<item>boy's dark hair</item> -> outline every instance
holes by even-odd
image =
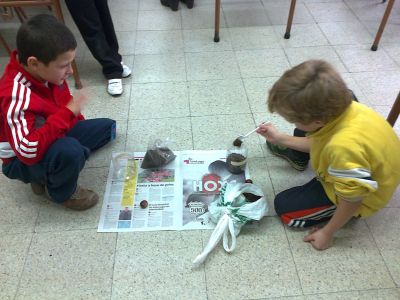
[[[16,41],[18,56],[20,63],[26,65],[28,57],[33,56],[46,65],[50,62],[57,59],[58,55],[62,54],[68,51],[73,50],[77,47],[77,43],[73,34],[64,24],[57,20],[54,16],[46,14],[41,14],[30,18],[27,22],[22,24],[17,33]]]
[[[292,123],[296,123],[309,124],[314,121],[319,121],[328,122],[342,114],[351,103],[351,94],[342,78],[336,70],[327,62],[320,60],[310,60],[300,64],[285,72],[281,78],[275,83],[270,91],[268,101],[268,107],[271,112],[276,112]]]

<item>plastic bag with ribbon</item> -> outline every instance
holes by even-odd
[[[240,183],[232,181],[225,184],[221,189],[219,197],[209,205],[210,220],[217,224],[210,238],[208,243],[201,254],[196,257],[193,262],[197,267],[204,262],[207,256],[218,244],[222,237],[223,240],[223,246],[225,250],[230,253],[234,251],[236,247],[236,239],[243,225],[252,220],[260,220],[267,214],[268,208],[267,202],[261,189],[256,185],[248,183]],[[250,194],[260,197],[258,200],[251,202],[246,195]],[[231,243],[229,246],[229,239]]]

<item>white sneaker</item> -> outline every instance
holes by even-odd
[[[118,96],[122,94],[123,92],[123,90],[122,79],[109,79],[108,82],[107,92],[112,96]]]
[[[122,62],[121,63],[121,64],[123,68],[122,77],[125,78],[130,76],[132,72],[130,68]]]

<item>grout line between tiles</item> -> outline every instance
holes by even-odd
[[[111,270],[112,270],[111,277],[111,284],[110,293],[110,297],[109,299],[111,300],[113,295],[114,280],[115,268],[116,259],[117,253],[117,249],[119,234],[118,232],[114,234],[116,235],[115,239],[115,245],[114,249],[113,262]]]
[[[372,239],[375,246],[376,247],[383,262],[387,271],[387,272],[392,280],[395,286],[398,287],[396,283],[396,281],[391,272],[388,266],[387,265],[386,261],[383,256],[381,250],[381,249],[378,245],[376,240],[370,227],[368,223],[368,222],[365,221],[365,223],[368,229],[370,235]],[[385,207],[384,209],[386,209]]]
[[[26,250],[24,260],[23,266],[20,273],[18,281],[16,290],[15,291],[14,298],[12,299],[16,299],[16,298],[18,294],[18,290],[19,291],[22,279],[25,269],[27,261],[31,246],[33,241],[34,235],[38,234],[35,231],[31,233],[31,238],[29,244],[29,245]],[[36,223],[37,221],[36,219],[35,226],[36,228]],[[39,212],[38,215],[39,217]]]

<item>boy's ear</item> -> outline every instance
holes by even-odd
[[[33,56],[29,56],[27,59],[27,66],[30,68],[37,68],[37,66],[38,66],[40,62],[37,58]]]

